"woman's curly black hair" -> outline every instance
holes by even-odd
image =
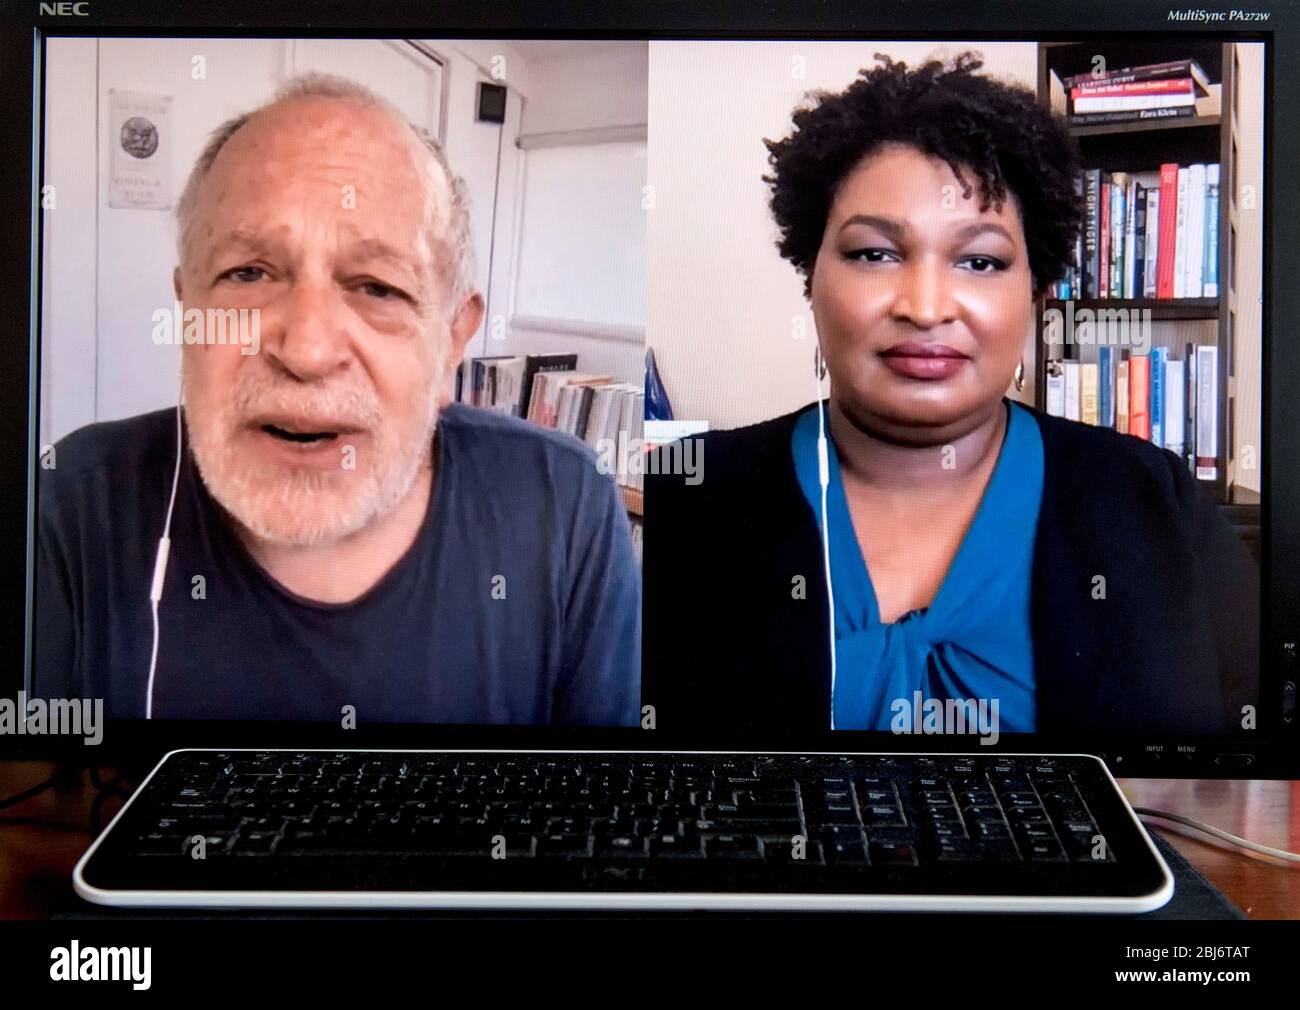
[[[813,270],[835,191],[846,176],[867,156],[885,144],[900,143],[947,162],[969,198],[972,188],[964,173],[967,169],[979,182],[981,212],[992,205],[1000,208],[1009,191],[1016,201],[1022,218],[1035,296],[1062,277],[1072,258],[1083,215],[1082,199],[1075,188],[1080,170],[1076,144],[1061,120],[1039,103],[1031,90],[975,73],[984,65],[979,54],[964,51],[947,63],[934,59],[913,68],[877,53],[878,67],[860,70],[858,78],[842,93],[814,92],[815,103],[794,111],[792,134],[778,141],[765,140],[773,174],[762,177],[771,187],[770,206],[781,233],[777,248],[805,276],[805,293],[810,295]]]

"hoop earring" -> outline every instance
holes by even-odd
[[[1025,367],[1023,357],[1018,364],[1014,374],[1014,384],[1017,391],[1023,391],[1025,383]]]
[[[825,379],[827,371],[826,363],[821,351],[820,343],[819,342],[814,352],[814,368],[816,377],[819,382]]]

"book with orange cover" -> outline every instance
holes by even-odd
[[[1135,355],[1129,359],[1129,418],[1128,433],[1144,439],[1150,439],[1150,358],[1146,355]]]
[[[1158,206],[1159,212],[1157,234],[1156,279],[1156,298],[1174,298],[1174,263],[1176,243],[1177,197],[1178,165],[1174,163],[1161,164]]]

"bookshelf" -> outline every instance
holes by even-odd
[[[1237,162],[1238,158],[1238,61],[1234,45],[1210,39],[1179,37],[1175,39],[1127,39],[1040,43],[1038,47],[1038,92],[1040,101],[1060,114],[1065,112],[1067,90],[1062,79],[1091,72],[1099,56],[1113,69],[1193,59],[1204,72],[1210,94],[1198,100],[1195,115],[1184,118],[1106,123],[1069,127],[1080,148],[1083,169],[1114,173],[1153,173],[1163,164],[1218,164],[1217,259],[1218,296],[1168,299],[1136,298],[1073,298],[1073,309],[1150,311],[1152,348],[1166,347],[1171,359],[1184,360],[1186,344],[1218,347],[1216,477],[1200,480],[1240,525],[1248,525],[1253,492],[1232,486],[1235,401],[1234,350]],[[1046,411],[1048,365],[1058,361],[1098,362],[1097,345],[1047,345],[1044,333],[1045,313],[1054,309],[1065,314],[1066,300],[1043,296],[1035,310],[1035,405]]]
[[[598,454],[603,451],[596,437],[615,446],[612,463],[620,465],[619,451],[641,454],[644,383],[615,382],[611,375],[582,372],[578,369],[579,357],[576,352],[551,352],[535,354],[499,355],[468,358],[458,365],[453,392],[456,402],[518,418],[548,430],[561,431],[587,443]],[[628,474],[619,471],[620,477],[611,476],[637,539],[644,514],[643,491],[627,481]],[[600,429],[588,434],[587,427],[597,417]]]

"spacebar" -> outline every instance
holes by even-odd
[[[400,837],[375,838],[366,836],[350,837],[318,836],[308,834],[288,835],[276,850],[276,855],[307,855],[388,854],[399,855],[406,854],[453,855],[459,857],[491,857],[491,840],[480,835],[451,835],[404,838]]]

